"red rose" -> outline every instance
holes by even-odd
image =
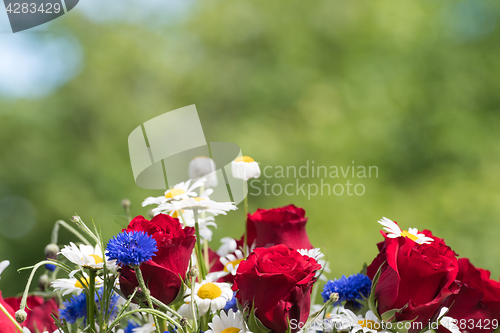
[[[42,297],[36,296],[28,296],[27,301],[27,306],[25,310],[27,313],[27,320],[21,325],[27,328],[32,332],[41,331],[39,332],[47,331],[54,332],[57,328],[51,316],[53,314],[59,318],[58,305],[55,299],[44,300]],[[21,297],[14,297],[5,299],[5,302],[15,311],[19,310],[21,301]]]
[[[389,238],[383,233],[385,241],[378,244],[380,252],[368,268],[368,275],[372,281],[380,267],[381,273],[375,289],[375,296],[378,306],[378,313],[382,314],[390,310],[403,309],[395,313],[394,320],[399,321],[414,320],[424,326],[428,325],[429,320],[434,320],[440,308],[449,296],[458,292],[459,288],[455,281],[458,271],[458,264],[455,252],[445,244],[443,240],[433,236],[430,231],[424,230],[423,234],[435,240],[429,244],[418,244],[408,237]],[[415,323],[410,332],[420,331]]]
[[[150,221],[141,216],[135,217],[124,231],[128,232],[135,231],[144,231],[156,240],[158,252],[151,260],[145,263],[141,264],[141,271],[147,286],[150,289],[152,296],[166,304],[170,304],[176,297],[182,285],[182,281],[181,277],[185,278],[189,263],[190,258],[195,244],[195,229],[191,227],[187,227],[183,228],[178,219],[172,217],[164,214],[159,214]],[[132,269],[126,266],[122,268],[120,278],[120,287],[125,296],[129,296],[138,285],[135,273]]]
[[[287,331],[289,320],[292,325],[292,332],[298,331],[300,323],[304,324],[309,316],[310,306],[310,296],[313,284],[316,280],[314,273],[322,267],[312,258],[302,255],[295,250],[290,249],[284,245],[278,245],[268,248],[256,248],[245,261],[240,262],[234,281],[233,290],[237,291],[236,296],[242,306],[249,309],[254,306],[256,317],[268,328],[277,333],[282,333]]]
[[[14,324],[10,318],[5,314],[1,311],[0,312],[0,333],[17,333],[19,332]],[[15,311],[4,299],[3,300],[2,294],[0,291],[0,303],[14,319]]]
[[[493,319],[500,319],[500,281],[490,280],[490,272],[473,266],[468,259],[462,258],[458,260],[459,268],[457,279],[461,285],[460,292],[456,295],[452,296],[445,304],[450,310],[447,315],[459,321],[460,328],[460,320],[466,320],[467,332],[474,333],[483,333],[492,332],[496,326],[492,322]],[[440,332],[446,332],[448,331],[440,326]]]
[[[255,242],[255,247],[268,247],[279,244],[283,244],[293,249],[312,249],[313,247],[308,238],[305,227],[308,219],[305,215],[305,210],[292,205],[267,210],[263,209],[259,209],[253,214],[249,214],[247,220],[247,243],[250,247]]]

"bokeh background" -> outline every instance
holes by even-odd
[[[313,245],[323,248],[331,264],[331,278],[358,272],[364,262],[370,262],[376,254],[376,243],[382,239],[376,221],[383,216],[399,221],[402,226],[432,230],[462,256],[470,258],[475,265],[491,270],[494,278],[499,277],[500,227],[500,35],[498,2],[486,0],[393,1],[275,0],[232,1],[228,0],[111,1],[83,0],[73,11],[46,25],[12,35],[4,9],[0,12],[0,259],[11,259],[11,266],[1,276],[0,287],[5,297],[20,293],[29,273],[15,270],[41,260],[54,223],[78,213],[89,223],[91,217],[102,226],[105,238],[117,233],[127,222],[120,204],[124,197],[133,201],[132,214],[147,214],[140,204],[145,197],[163,194],[135,186],[128,154],[127,139],[130,132],[144,122],[162,113],[196,103],[207,140],[234,142],[263,166],[300,166],[311,160],[317,165],[336,166],[362,165],[379,167],[378,178],[347,180],[363,183],[367,191],[361,196],[250,196],[250,211],[293,203],[306,209],[309,218],[308,231]],[[222,236],[242,236],[244,215],[242,209],[220,218],[211,245],[216,249]],[[268,178],[270,184],[295,182],[295,179]],[[74,239],[63,230],[59,243],[64,244]],[[346,179],[326,179],[330,184],[345,183]],[[319,183],[319,179],[298,179],[302,183]]]

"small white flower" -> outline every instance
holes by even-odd
[[[151,333],[156,331],[155,324],[153,323],[146,323],[146,324],[140,327],[133,328],[132,331],[134,333]]]
[[[99,245],[93,247],[89,245],[83,245],[77,246],[71,242],[69,247],[67,245],[59,252],[70,261],[79,266],[88,268],[97,269],[102,269],[104,265],[103,254],[101,249]],[[110,267],[110,268],[115,265],[115,261],[107,260],[106,265]]]
[[[250,333],[247,328],[245,324],[242,315],[238,310],[235,314],[231,308],[227,314],[223,311],[221,311],[220,316],[216,315],[213,317],[212,322],[207,325],[211,328],[205,332],[207,333],[239,333],[237,332],[246,333],[244,332]]]
[[[202,186],[205,182],[207,178],[202,178],[197,180],[191,185],[192,180],[188,180],[188,181],[177,184],[171,189],[165,190],[164,196],[158,197],[149,197],[144,200],[142,204],[143,207],[154,204],[163,204],[173,200],[179,200],[186,199],[190,197],[194,197],[198,195],[194,190]]]
[[[224,265],[223,271],[209,273],[206,278],[216,281],[221,278],[230,274],[235,275],[238,267],[241,261],[245,260],[244,254],[239,250],[235,250],[234,254],[229,254],[226,256],[219,258],[220,262]]]
[[[251,157],[247,156],[242,156],[235,159],[231,164],[232,174],[234,178],[241,179],[247,181],[252,178],[256,178],[260,177],[261,172],[258,163],[254,161]]]
[[[191,210],[204,211],[215,216],[221,214],[226,215],[226,212],[238,209],[232,202],[217,202],[212,200],[205,197],[190,197],[190,198],[177,201],[171,201],[166,203],[159,206],[158,209],[162,209],[168,211],[187,210]]]
[[[387,237],[391,238],[406,237],[410,239],[419,244],[430,244],[434,240],[431,238],[424,235],[426,234],[418,233],[418,229],[414,228],[409,228],[408,231],[402,229],[393,221],[387,218],[383,217],[383,218],[377,222],[384,226],[384,230],[388,233]]]
[[[438,318],[439,324],[441,325],[453,333],[461,333],[461,332],[458,326],[458,321],[452,317],[446,316],[445,315],[449,310],[450,309],[446,307],[442,307],[440,311]]]
[[[216,165],[214,161],[210,158],[205,156],[200,156],[194,158],[189,164],[188,171],[190,179],[197,179],[202,177],[206,178],[205,187],[210,188],[216,187],[218,183],[217,175],[216,170]]]
[[[10,265],[10,261],[9,260],[5,260],[1,262],[0,263],[0,274],[2,274],[5,269]]]
[[[217,225],[214,221],[214,216],[207,216],[204,218],[199,215],[198,221],[199,225],[199,229],[201,238],[211,242],[213,231],[208,227],[217,227]],[[195,225],[194,213],[193,210],[183,210],[181,214],[177,213],[180,211],[171,212],[171,216],[179,218],[180,222],[186,227],[194,227]],[[153,212],[155,213],[158,211],[154,208]]]
[[[327,273],[331,273],[331,269],[329,267],[329,263],[325,260],[321,259],[325,256],[324,255],[319,248],[315,248],[311,249],[297,249],[297,250],[300,254],[308,256],[315,259],[317,263],[321,265],[322,269],[317,271],[315,275],[316,278],[318,278],[323,281],[328,281],[328,278],[323,274],[321,274],[325,272]]]
[[[233,295],[231,287],[228,283],[219,283],[206,280],[201,283],[195,283],[195,286],[193,290],[193,294],[194,302],[198,308],[198,312],[201,317],[210,311],[213,313],[224,308],[227,302],[232,299]],[[185,303],[180,307],[178,313],[189,319],[193,319],[193,316],[190,302],[191,300],[191,289],[186,290]]]
[[[298,252],[302,255],[308,256],[316,260],[317,261],[325,256],[324,255],[323,253],[322,253],[320,248],[315,248],[311,249],[297,249]]]
[[[237,248],[237,244],[236,240],[230,237],[224,237],[219,241],[222,243],[218,250],[217,249],[217,253],[220,257],[225,256],[229,254],[234,252]]]
[[[62,291],[64,296],[73,292],[76,292],[77,295],[80,295],[83,290],[84,292],[84,285],[88,286],[89,282],[89,278],[87,274],[83,273],[84,277],[79,280],[77,278],[71,277],[69,279],[63,278],[54,280],[51,285],[54,290]],[[103,286],[103,281],[100,277],[96,277],[96,288],[99,288]]]
[[[366,314],[364,318],[362,315],[356,316],[355,313],[348,309],[346,309],[342,306],[336,306],[333,310],[328,316],[328,320],[333,324],[332,327],[335,327],[339,331],[349,331],[350,333],[354,333],[362,331],[364,333],[376,333],[382,330],[382,324],[375,314],[370,310]]]

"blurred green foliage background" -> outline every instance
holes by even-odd
[[[483,0],[409,1],[257,0],[252,1],[196,0],[178,18],[166,20],[168,13],[159,11],[146,21],[116,19],[99,21],[77,9],[52,23],[49,33],[34,33],[29,37],[43,42],[60,34],[72,35],[82,50],[81,70],[68,82],[51,93],[33,98],[0,97],[0,259],[11,259],[11,267],[2,274],[0,289],[6,297],[20,293],[29,274],[15,270],[43,259],[43,248],[48,244],[53,223],[77,213],[88,223],[91,217],[101,225],[105,237],[112,237],[127,223],[119,202],[125,197],[133,201],[133,215],[148,213],[140,204],[145,197],[163,193],[136,187],[129,162],[127,139],[131,130],[155,116],[191,104],[196,104],[208,141],[234,142],[263,166],[300,166],[311,160],[317,165],[338,166],[361,165],[378,167],[379,178],[347,180],[364,184],[366,191],[363,196],[249,196],[251,211],[293,203],[306,209],[311,242],[325,251],[332,268],[331,278],[358,272],[364,262],[370,262],[376,254],[376,245],[382,238],[377,220],[384,216],[398,221],[404,228],[430,229],[462,256],[470,258],[475,265],[491,270],[495,280],[500,274],[499,258],[500,210],[500,51],[497,2]],[[244,217],[242,208],[218,219],[212,247],[217,249],[221,236],[241,237]],[[269,184],[295,183],[295,179],[268,178]],[[60,244],[67,243],[74,238],[62,231]],[[126,15],[136,10],[116,3]],[[319,183],[319,179],[298,179],[302,183]],[[347,179],[325,179],[332,185]],[[148,2],[135,1],[135,6],[149,6]]]

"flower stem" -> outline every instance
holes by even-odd
[[[245,216],[244,226],[245,230],[244,235],[244,241],[243,243],[244,253],[245,259],[248,255],[247,251],[248,253],[247,239],[248,227],[247,229],[248,203],[248,197],[249,196],[245,195],[244,202],[244,218]],[[244,186],[246,187],[246,182],[244,182]]]
[[[198,215],[199,213],[197,209],[193,209],[193,211],[195,222],[196,240],[197,254],[198,264],[199,264],[201,280],[204,280],[206,276],[206,272],[205,268],[204,259],[202,253],[202,249],[201,245],[199,228]]]
[[[91,245],[91,244],[84,236],[71,226],[63,220],[59,220],[55,222],[52,233],[51,237],[51,241],[53,244],[57,244],[58,240],[59,227],[62,226],[72,233],[84,243],[87,245]]]
[[[139,285],[146,296],[147,302],[150,309],[154,310],[154,308],[153,303],[150,296],[150,292],[148,288],[146,286],[139,265],[134,266],[134,267],[135,272]],[[160,328],[159,322],[157,316],[153,316],[155,327],[155,329],[157,333],[161,333]]]
[[[0,304],[0,309],[12,322],[20,332],[23,332],[23,330],[21,326],[19,324],[9,313],[1,303]]]
[[[90,333],[95,331],[95,289],[96,271],[93,269],[89,269],[89,281],[88,285],[89,289],[89,295],[87,295],[87,308],[88,314],[87,313],[88,322],[88,326],[89,324],[91,329]]]

